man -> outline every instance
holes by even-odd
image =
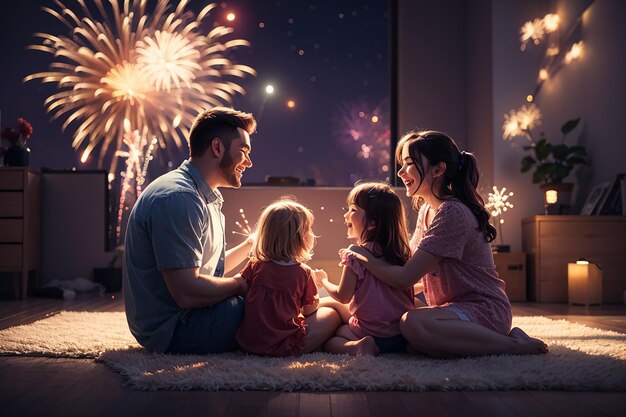
[[[230,271],[245,259],[252,243],[250,239],[225,252],[225,223],[221,209],[223,201],[217,187],[240,188],[243,171],[252,166],[250,136],[257,129],[253,115],[222,107],[216,107],[201,114],[196,118],[189,134],[190,158],[182,163],[180,167],[156,179],[144,191],[130,213],[125,239],[124,270],[124,293],[126,314],[131,332],[142,346],[154,352],[189,353],[198,354],[236,350],[235,332],[243,315],[243,299],[240,295],[247,291],[247,285],[239,275],[228,278],[223,277],[224,272]]]

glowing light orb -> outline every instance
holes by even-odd
[[[565,63],[569,63],[573,60],[577,59],[581,56],[583,49],[583,42],[581,41],[572,45],[571,49],[566,53],[564,60]]]
[[[288,100],[287,102],[287,106],[288,108],[293,109],[295,106],[295,101],[293,100]]]
[[[267,85],[265,88],[265,92],[270,95],[274,93],[274,87],[271,85]]]
[[[545,202],[548,204],[556,204],[558,201],[558,192],[555,190],[547,190],[545,193]]]
[[[236,19],[236,15],[233,13],[231,12],[227,14],[226,19],[230,22],[234,21]]]
[[[560,20],[558,15],[556,14],[548,14],[543,18],[543,22],[546,32],[550,33],[555,31],[558,29]]]
[[[511,110],[508,115],[504,115],[503,132],[503,138],[506,140],[512,140],[513,138],[522,136],[532,141],[530,134],[530,130],[541,123],[542,114],[538,107],[533,104],[520,107],[517,111]]]

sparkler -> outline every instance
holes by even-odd
[[[248,239],[254,241],[256,234],[250,226],[248,221],[245,215],[243,208],[239,209],[240,216],[242,221],[235,221],[235,223],[238,227],[240,231],[232,231],[232,234],[236,234],[244,236]]]
[[[44,11],[55,17],[70,29],[69,36],[35,33],[42,42],[29,48],[52,54],[54,58],[49,71],[36,73],[26,77],[24,81],[40,79],[44,83],[56,83],[61,91],[50,96],[44,103],[54,119],[65,118],[62,128],[67,129],[70,124],[76,124],[72,145],[76,149],[82,149],[81,162],[86,163],[95,148],[99,147],[98,167],[111,157],[109,172],[115,173],[117,161],[124,141],[124,120],[150,137],[156,137],[161,148],[183,148],[195,116],[206,108],[230,103],[233,95],[245,93],[238,81],[248,75],[256,75],[255,70],[248,66],[233,63],[227,56],[235,47],[251,45],[244,39],[225,40],[233,29],[218,25],[205,34],[202,28],[208,26],[206,19],[217,4],[208,4],[196,17],[192,11],[185,11],[188,1],[180,0],[173,10],[169,0],[155,0],[153,10],[147,10],[147,0],[108,1],[106,9],[103,0],[94,0],[90,11],[84,0],[78,0],[79,10],[73,11],[59,1],[54,2],[60,10],[44,7]]]
[[[118,241],[121,235],[124,215],[139,197],[141,194],[147,171],[148,165],[153,158],[153,154],[158,141],[154,136],[148,144],[147,135],[148,133],[145,127],[141,135],[138,130],[131,130],[130,122],[126,119],[124,125],[125,131],[123,141],[127,148],[127,151],[116,151],[117,156],[126,157],[126,170],[121,173],[122,182],[121,187],[118,208],[116,232],[116,237]],[[129,204],[128,200],[129,198],[133,198]]]
[[[488,201],[485,207],[493,218],[499,217],[497,222],[498,226],[498,233],[501,244],[503,240],[502,229],[502,225],[504,221],[502,214],[515,206],[509,201],[507,200],[515,194],[512,192],[506,193],[506,187],[504,187],[500,190],[495,186],[493,186],[493,193],[488,193]]]

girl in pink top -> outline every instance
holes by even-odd
[[[353,259],[346,257],[343,261],[344,267],[339,285],[331,284],[326,277],[322,276],[320,281],[331,297],[343,305],[336,306],[345,324],[338,329],[334,337],[324,344],[324,350],[334,353],[363,354],[374,355],[383,352],[406,352],[406,341],[400,334],[399,320],[406,311],[413,308],[413,294],[411,288],[397,289],[379,280]],[[348,238],[356,239],[361,248],[374,256],[383,259],[393,265],[403,265],[410,256],[404,209],[399,198],[387,184],[371,182],[357,185],[350,193],[347,199],[347,211],[344,216],[347,227]],[[348,310],[344,305],[349,302]]]
[[[332,336],[341,322],[339,315],[330,307],[318,307],[319,301],[312,269],[303,263],[311,259],[315,238],[312,228],[313,214],[306,207],[293,201],[282,199],[268,206],[262,213],[256,226],[256,238],[251,251],[252,259],[246,266],[241,274],[249,286],[245,301],[244,316],[235,337],[243,351],[266,356],[288,356],[314,351]]]
[[[476,159],[473,154],[459,151],[455,142],[447,135],[434,131],[412,131],[401,138],[396,149],[396,158],[401,167],[397,175],[404,181],[407,196],[413,197],[415,207],[419,209],[417,228],[412,240],[414,253],[404,266],[391,265],[372,256],[360,247],[352,246],[346,251],[341,251],[342,255],[359,260],[365,268],[387,283],[399,289],[407,288],[422,280],[428,306],[417,308],[405,314],[400,321],[400,329],[412,347],[422,353],[442,357],[512,353],[517,354],[547,353],[547,346],[540,340],[532,338],[518,328],[511,329],[511,307],[504,290],[504,283],[497,275],[489,242],[495,238],[496,230],[489,222],[489,215],[480,196],[476,190],[479,179]]]

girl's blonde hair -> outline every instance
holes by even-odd
[[[291,261],[300,262],[307,262],[312,258],[314,241],[307,241],[307,235],[311,229],[314,219],[312,212],[304,206],[287,197],[283,197],[270,205],[263,210],[255,227],[256,238],[251,250],[252,257],[262,261],[267,261],[271,260],[287,262]]]

